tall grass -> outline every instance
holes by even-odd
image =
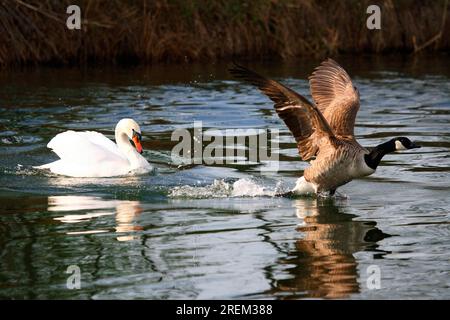
[[[140,63],[202,61],[242,56],[252,58],[275,57],[284,59],[308,55],[323,56],[336,53],[351,52],[355,53],[366,52],[376,53],[393,51],[412,52],[450,49],[450,24],[446,16],[449,10],[448,0],[349,0],[345,1],[319,0],[163,0],[146,1],[108,0],[0,0],[0,65],[47,64],[82,64],[90,62],[113,63]],[[66,26],[66,7],[71,4],[79,4],[82,14],[82,30],[68,30]],[[370,30],[366,29],[367,7],[371,4],[380,5],[382,12],[382,30]]]

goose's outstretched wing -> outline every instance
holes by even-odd
[[[348,74],[338,63],[331,59],[326,59],[320,66],[316,68],[312,75],[309,77],[311,93],[315,103],[329,124],[335,134],[343,137],[354,138],[354,128],[356,116],[360,106],[360,102],[358,90],[354,86]]]
[[[320,142],[323,137],[333,138],[334,134],[327,121],[317,107],[312,104],[304,97],[278,82],[264,77],[242,66],[235,64],[229,71],[237,78],[242,79],[256,86],[275,103],[274,107],[279,116],[285,123],[295,138],[299,152],[303,160],[307,160],[316,155]]]

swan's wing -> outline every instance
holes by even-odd
[[[104,148],[113,153],[114,153],[123,158],[126,159],[125,155],[119,150],[116,143],[109,139],[104,135],[98,132],[92,131],[86,131],[82,132],[78,132],[82,135],[85,136],[88,140],[97,145]]]
[[[336,135],[354,137],[354,131],[355,119],[360,106],[360,102],[358,90],[354,86],[348,74],[338,63],[331,59],[326,59],[320,66],[316,68],[312,75],[309,77],[311,93],[315,103],[326,119]]]
[[[264,77],[242,66],[236,65],[229,71],[236,77],[244,80],[256,86],[275,103],[275,110],[288,127],[296,139],[298,150],[303,160],[307,160],[316,155],[320,144],[323,137],[334,137],[334,133],[318,108],[312,104],[304,97],[278,82]]]
[[[94,132],[83,132],[68,131],[58,134],[48,143],[47,147],[53,150],[61,159],[76,163],[96,163],[107,160],[112,161],[127,161],[125,157],[124,157],[113,142],[100,133]]]

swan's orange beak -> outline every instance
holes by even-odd
[[[138,134],[134,134],[132,140],[136,149],[138,153],[142,154],[143,153],[143,149],[141,143],[140,138]]]

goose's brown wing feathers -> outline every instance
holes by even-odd
[[[229,71],[236,77],[242,79],[256,86],[275,103],[275,109],[279,116],[285,123],[294,136],[301,156],[303,160],[307,160],[316,155],[321,138],[325,137],[335,137],[332,130],[318,108],[309,102],[306,98],[302,96],[278,82],[264,77],[242,66],[235,64]]]
[[[348,74],[338,63],[331,59],[327,59],[317,68],[309,78],[312,97],[315,103],[326,119],[336,135],[354,139],[354,128],[356,115],[359,109],[360,102],[358,90],[354,86]]]

